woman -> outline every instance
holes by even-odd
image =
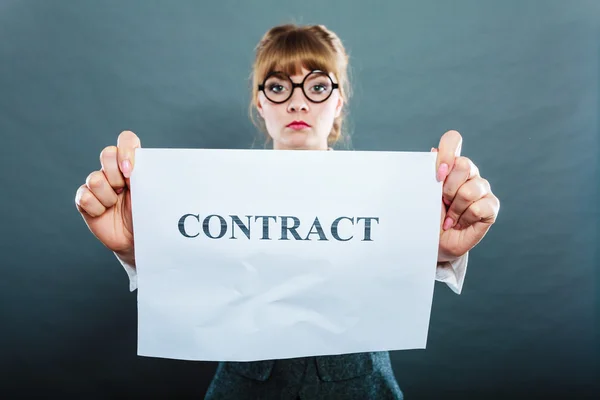
[[[350,97],[350,88],[347,75],[348,56],[338,36],[323,26],[307,26],[283,25],[270,29],[258,44],[253,69],[251,111],[253,121],[264,131],[275,150],[327,150],[341,139],[345,107]],[[210,399],[293,399],[297,398],[384,399],[401,399],[402,393],[395,379],[387,351],[253,362],[221,362],[206,395]],[[441,202],[440,242],[438,256],[438,280],[447,282],[454,291],[461,293],[468,251],[480,241],[495,221],[499,210],[499,201],[492,193],[488,182],[480,176],[477,167],[467,158],[460,156],[462,138],[458,132],[450,131],[442,136],[437,152],[438,180],[443,182],[443,198]],[[129,180],[134,164],[134,149],[141,146],[139,138],[127,130],[119,135],[117,145],[105,148],[101,153],[101,170],[92,172],[76,193],[76,206],[92,233],[118,257],[130,276],[132,290],[136,288],[134,245]]]

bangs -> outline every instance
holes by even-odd
[[[324,43],[313,36],[310,32],[302,31],[290,31],[282,34],[270,42],[264,49],[261,59],[257,60],[256,77],[258,81],[262,81],[270,72],[276,71],[280,71],[290,75],[300,75],[302,67],[311,70],[319,70],[329,73],[333,73],[337,75],[335,54]]]

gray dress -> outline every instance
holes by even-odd
[[[388,352],[370,352],[328,356],[306,357],[289,359],[246,362],[220,362],[215,375],[207,391],[205,399],[210,400],[283,399],[327,399],[370,400],[404,399],[394,375]]]

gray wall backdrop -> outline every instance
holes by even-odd
[[[429,150],[446,130],[456,129],[464,136],[463,155],[471,157],[503,203],[498,220],[482,243],[472,251],[464,292],[458,297],[442,284],[436,286],[427,350],[392,352],[396,376],[410,400],[456,395],[468,398],[581,397],[595,392],[597,335],[594,318],[598,235],[598,115],[599,1],[419,1],[359,2],[307,0],[290,4],[279,1],[50,1],[2,0],[0,6],[0,394],[42,393],[105,399],[121,394],[203,396],[217,364],[145,358],[136,356],[136,293],[129,293],[127,276],[114,257],[91,235],[74,207],[74,193],[90,171],[99,168],[99,152],[127,128],[139,134],[145,147],[249,148],[259,136],[247,117],[248,81],[254,46],[268,28],[281,22],[322,23],[339,34],[351,55],[355,95],[350,105],[353,150]]]

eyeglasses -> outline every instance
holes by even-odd
[[[301,83],[294,83],[289,75],[279,71],[275,71],[268,74],[262,84],[258,85],[258,90],[263,92],[270,101],[278,104],[283,103],[290,99],[295,88],[301,88],[306,98],[313,103],[321,103],[327,100],[331,95],[334,89],[338,89],[339,85],[333,81],[329,75],[322,71],[318,70],[313,70],[305,77]]]

